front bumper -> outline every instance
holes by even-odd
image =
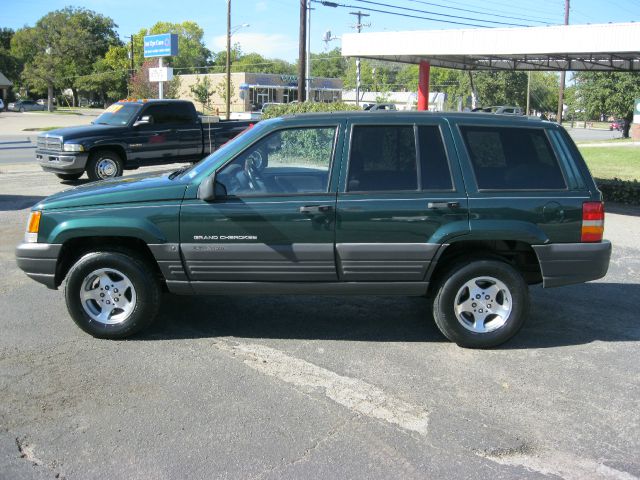
[[[44,171],[56,173],[67,173],[71,174],[84,172],[88,158],[88,153],[86,152],[75,153],[69,152],[51,151],[38,149],[35,153],[37,162],[40,164]]]
[[[18,267],[25,272],[28,276],[51,289],[57,289],[55,274],[58,258],[62,245],[58,244],[34,243],[22,243],[16,247],[15,254]]]
[[[576,243],[541,245],[534,245],[533,248],[537,255],[542,273],[544,288],[580,283],[601,278],[605,276],[608,270],[611,253],[611,243],[607,240],[597,243]]]

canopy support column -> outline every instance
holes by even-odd
[[[417,110],[422,111],[428,110],[429,94],[430,63],[426,61],[420,61],[419,68],[418,100],[417,105]]]

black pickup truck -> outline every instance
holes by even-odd
[[[191,102],[178,100],[140,100],[136,101],[121,101],[113,104],[90,125],[53,130],[39,136],[37,140],[36,158],[43,170],[55,173],[61,180],[77,180],[86,171],[90,180],[98,180],[121,176],[124,169],[135,169],[141,166],[169,163],[198,161],[243,131],[256,121],[230,120],[204,124]]]

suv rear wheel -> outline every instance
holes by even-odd
[[[90,180],[94,181],[118,177],[122,175],[123,171],[123,162],[120,156],[116,152],[108,150],[101,150],[92,153],[87,164],[87,174]]]
[[[509,264],[495,260],[477,260],[454,266],[443,278],[438,287],[433,306],[433,313],[436,324],[445,337],[463,347],[474,348],[488,348],[504,343],[516,334],[524,323],[528,309],[528,287],[521,274]]]
[[[92,252],[81,257],[70,270],[65,289],[65,296],[68,310],[74,321],[82,330],[98,338],[119,339],[132,335],[151,324],[157,314],[161,293],[159,283],[151,268],[134,256],[118,252]]]
[[[57,173],[56,176],[62,180],[65,181],[72,181],[77,180],[82,176],[83,172],[79,172],[81,173]]]

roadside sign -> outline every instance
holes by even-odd
[[[164,82],[173,80],[173,68],[169,67],[161,67],[157,68],[149,68],[149,81],[154,82]]]
[[[167,34],[161,34],[146,36],[144,38],[144,58],[174,56],[178,54],[178,38],[177,34],[165,33]]]
[[[634,110],[633,123],[638,124],[640,124],[640,99],[636,99],[634,102]]]

